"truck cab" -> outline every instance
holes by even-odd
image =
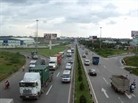
[[[49,70],[56,70],[57,68],[57,57],[50,57],[49,64]]]
[[[72,56],[72,52],[71,49],[68,49],[67,51],[67,55],[66,53],[67,57],[71,57]]]
[[[20,96],[22,99],[28,99],[26,98],[31,99],[38,99],[38,98],[41,93],[41,78],[39,72],[26,72],[23,78],[24,79],[19,82]]]

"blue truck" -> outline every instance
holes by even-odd
[[[100,58],[96,56],[94,56],[93,55],[92,60],[93,65],[98,65],[99,64],[99,60]]]

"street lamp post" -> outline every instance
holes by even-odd
[[[102,45],[101,43],[101,39],[102,33],[102,27],[100,27],[100,50]]]
[[[36,52],[38,52],[38,21],[40,20],[36,20]]]

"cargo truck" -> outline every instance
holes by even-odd
[[[51,70],[55,70],[61,65],[62,59],[62,54],[59,53],[57,54],[53,57],[50,57],[49,64],[49,69]]]
[[[117,92],[124,93],[127,91],[129,91],[129,88],[130,80],[126,77],[122,75],[112,75],[111,80],[111,85],[113,89]]]
[[[29,72],[27,72],[24,74],[23,81],[22,79],[19,83],[20,97],[23,99],[38,99],[38,98],[41,94],[43,90],[44,87],[49,84],[52,79],[52,75],[49,70],[48,67],[49,66],[43,65],[37,65],[33,68],[29,68]]]
[[[99,60],[100,58],[96,56],[94,56],[93,55],[92,60],[93,65],[98,65],[99,64]]]

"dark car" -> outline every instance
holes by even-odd
[[[84,54],[81,56],[84,58],[86,58],[86,55]]]
[[[41,65],[46,65],[46,63],[44,59],[41,59]]]
[[[97,74],[95,70],[96,69],[89,69],[89,75],[92,76],[97,76]]]

